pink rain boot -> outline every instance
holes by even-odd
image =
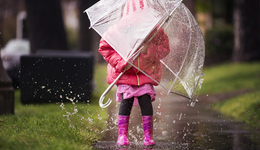
[[[144,129],[143,136],[143,145],[155,145],[155,143],[152,137],[153,131],[153,116],[142,116],[143,126],[143,131]]]
[[[118,136],[117,145],[120,146],[129,145],[129,142],[127,137],[128,129],[129,120],[129,116],[118,115]]]

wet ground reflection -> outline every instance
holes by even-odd
[[[260,133],[259,129],[255,129],[248,126],[243,123],[222,117],[221,115],[211,110],[208,103],[199,103],[193,108],[189,106],[187,100],[180,97],[167,96],[158,94],[156,102],[153,103],[154,111],[154,132],[153,134],[156,145],[152,147],[146,147],[142,146],[142,127],[139,106],[134,107],[132,111],[129,127],[129,136],[130,146],[123,148],[116,147],[117,133],[117,121],[116,123],[118,108],[115,103],[110,105],[110,115],[108,123],[109,125],[104,138],[94,145],[98,149],[123,149],[127,150],[134,149],[196,149],[233,150],[239,150],[250,149],[255,150],[260,149]]]

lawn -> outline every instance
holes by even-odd
[[[254,62],[250,63],[227,63],[214,66],[210,67],[206,67],[203,71],[205,73],[205,77],[200,94],[214,94],[226,92],[231,92],[241,90],[255,90],[260,89],[260,62]]]
[[[221,112],[226,115],[231,116],[241,121],[243,121],[252,126],[258,127],[259,129],[260,125],[260,90],[259,90],[255,92],[250,92],[250,93],[235,97],[227,100],[223,102],[221,102],[214,104],[213,108]]]
[[[208,95],[212,94],[225,93],[237,91],[250,91],[248,93],[234,97],[230,99],[220,102],[214,104],[213,107],[216,110],[228,116],[230,116],[256,127],[260,127],[260,62],[251,62],[249,63],[228,63],[214,66],[210,67],[204,69],[204,73],[206,74],[204,82],[201,90],[201,94]]]
[[[101,131],[106,128],[105,120],[107,119],[107,110],[99,108],[98,101],[99,97],[105,89],[107,85],[105,83],[106,70],[105,66],[97,65],[95,68],[94,81],[95,79],[95,88],[90,103],[75,102],[71,104],[70,100],[66,103],[56,103],[38,104],[22,105],[20,102],[20,90],[15,90],[15,115],[8,115],[0,116],[0,150],[23,150],[38,149],[42,150],[57,149],[69,150],[92,149],[92,144],[102,137]]]

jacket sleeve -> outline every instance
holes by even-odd
[[[145,58],[143,59],[154,60],[160,60],[167,56],[170,52],[169,41],[168,37],[164,31],[164,30],[162,27],[157,34],[153,38],[150,42],[150,44],[146,54],[145,53],[141,53],[141,57]]]
[[[120,72],[122,72],[124,67],[127,65],[127,61],[126,63],[125,61],[111,46],[102,38],[100,41],[99,50],[98,50],[101,55],[102,55],[106,62],[107,62],[113,67]]]

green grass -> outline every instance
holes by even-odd
[[[237,91],[247,90],[252,92],[243,95],[237,96],[227,100],[220,102],[215,103],[213,106],[214,109],[228,116],[234,117],[238,120],[243,121],[251,125],[256,127],[260,127],[260,67],[260,62],[253,62],[249,63],[231,63],[223,64],[203,69],[205,74],[206,74],[204,82],[201,90],[201,94],[208,94],[208,95],[212,94],[225,93]]]
[[[203,71],[205,74],[205,78],[200,93],[203,94],[213,94],[226,92],[230,92],[242,90],[255,90],[260,89],[260,62],[255,62],[251,63],[228,63],[210,67],[204,69]]]
[[[92,144],[102,137],[101,131],[106,128],[105,120],[107,119],[107,112],[105,109],[101,109],[98,104],[98,100],[103,91],[106,87],[106,79],[105,81],[106,74],[106,70],[105,66],[97,65],[95,69],[94,79],[96,84],[96,89],[93,93],[90,103],[76,103],[74,106],[71,102],[62,104],[60,103],[37,104],[23,105],[20,102],[20,90],[15,90],[15,115],[8,115],[0,116],[0,150],[22,150],[24,149],[29,150],[35,149],[46,150],[53,149],[57,150],[60,149],[65,150],[93,149]],[[76,111],[77,113],[73,115],[68,114]],[[62,105],[65,109],[60,108]]]
[[[260,91],[255,91],[257,92],[252,92],[244,95],[232,98],[226,101],[217,103],[213,105],[213,108],[221,112],[226,115],[231,116],[241,121],[243,121],[251,125],[256,127],[260,127]]]

